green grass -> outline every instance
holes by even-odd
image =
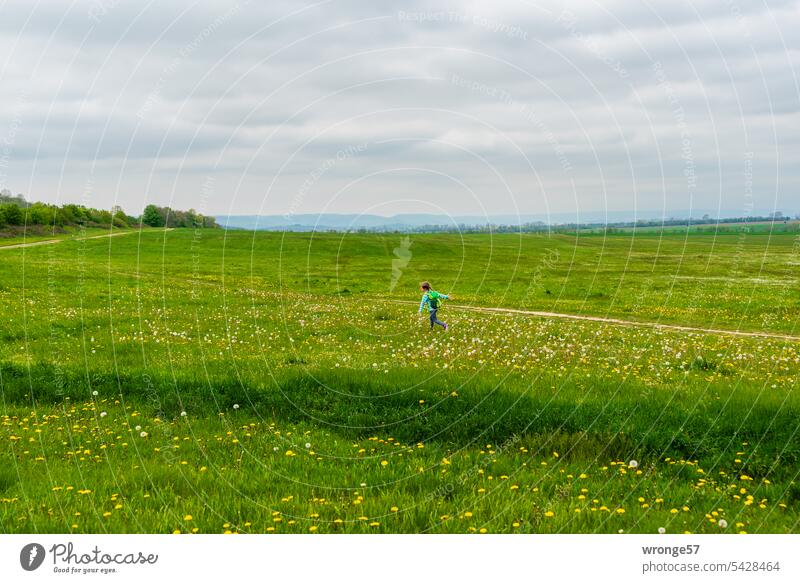
[[[509,307],[705,327],[797,334],[799,247],[793,235],[738,233],[720,236],[668,232],[643,235],[412,235],[411,259],[391,292],[393,250],[401,235],[289,234],[174,230],[3,251],[0,278],[0,385],[3,397],[0,526],[3,532],[479,532],[657,532],[797,532],[800,510],[797,374],[800,367],[800,342],[464,311],[459,306]],[[424,278],[454,297],[441,312],[452,329],[430,333],[416,315],[417,283]]]

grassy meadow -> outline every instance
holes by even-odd
[[[0,249],[0,532],[297,533],[567,533],[668,532],[783,533],[800,531],[800,340],[780,336],[800,336],[800,244],[796,234],[732,229],[721,234],[673,230],[603,234],[444,234],[406,235],[226,232],[222,230],[152,230],[108,238],[76,239],[36,247]],[[774,335],[753,337],[477,311],[480,306],[532,310]],[[454,297],[439,313],[451,330],[433,330],[416,313],[422,279]],[[400,261],[394,250],[405,247],[411,255]]]

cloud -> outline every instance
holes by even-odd
[[[602,3],[588,2],[408,2],[393,4],[354,2],[135,3],[118,0],[38,4],[6,2],[0,22],[0,75],[6,107],[0,108],[0,139],[7,153],[0,171],[1,184],[43,200],[77,200],[90,184],[94,204],[120,204],[134,212],[148,202],[193,207],[204,180],[213,175],[216,192],[203,203],[209,213],[274,213],[319,211],[360,212],[378,203],[384,211],[433,200],[447,212],[464,215],[464,209],[530,213],[644,209],[745,208],[745,170],[752,171],[755,208],[799,212],[797,131],[800,102],[798,77],[800,9],[797,2]],[[333,165],[304,189],[309,175],[338,153],[361,143],[369,147]]]

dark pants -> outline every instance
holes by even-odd
[[[437,324],[443,327],[446,327],[444,323],[438,320],[437,317],[438,308],[436,309],[431,309],[429,313],[430,319],[430,326],[432,330],[435,324]]]

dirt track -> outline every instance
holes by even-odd
[[[118,232],[101,235],[95,235],[83,238],[71,238],[51,239],[32,242],[0,246],[0,250],[24,248],[44,245],[55,244],[65,241],[75,241],[95,239],[126,235],[133,233],[138,231],[124,231],[122,232]]]
[[[720,335],[729,335],[743,337],[767,338],[800,342],[800,337],[783,334],[764,332],[751,332],[666,324],[656,322],[636,321],[596,316],[570,314],[544,311],[522,310],[515,309],[468,306],[449,304],[447,310],[458,310],[516,315],[523,315],[535,317],[597,322],[613,325],[636,327],[646,327],[656,329]],[[418,305],[417,301],[400,301],[396,303]]]

